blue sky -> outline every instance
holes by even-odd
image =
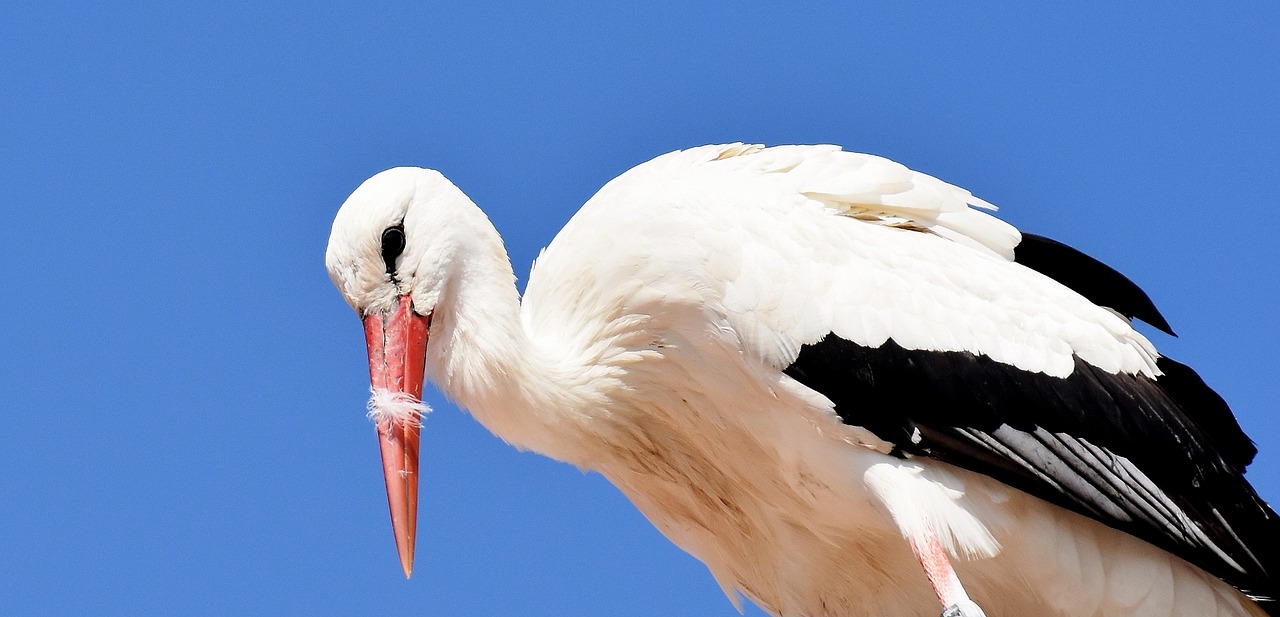
[[[403,580],[392,541],[373,428],[362,415],[368,380],[360,325],[326,278],[322,255],[333,213],[359,181],[386,167],[409,164],[439,168],[489,213],[508,244],[518,274],[586,198],[617,173],[665,151],[712,142],[831,143],[886,156],[976,192],[1019,227],[1065,241],[1121,269],[1148,291],[1182,338],[1146,331],[1166,354],[1192,365],[1228,400],[1263,451],[1249,475],[1265,497],[1280,502],[1279,363],[1277,201],[1280,9],[1269,3],[1113,3],[1087,8],[1026,3],[813,3],[659,2],[419,3],[73,3],[16,1],[0,5],[0,310],[0,614],[132,614],[736,615],[701,565],[671,546],[604,479],[507,447],[432,392],[424,439],[422,509],[415,576]]]

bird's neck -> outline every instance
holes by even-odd
[[[518,448],[537,451],[554,458],[582,466],[588,464],[577,455],[583,435],[573,417],[584,404],[553,368],[557,363],[532,345],[520,321],[520,300],[510,262],[496,231],[485,219],[485,229],[470,239],[467,252],[444,293],[432,319],[427,371],[430,380],[494,434]]]

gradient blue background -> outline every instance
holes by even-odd
[[[735,615],[703,567],[668,543],[603,479],[506,446],[432,392],[424,440],[422,515],[416,576],[403,580],[393,547],[373,430],[363,415],[368,380],[360,325],[326,278],[322,255],[333,213],[358,182],[384,168],[408,164],[438,167],[487,210],[506,239],[518,274],[586,198],[611,177],[662,152],[711,142],[832,143],[889,157],[964,187],[1001,206],[1004,219],[1095,254],[1145,286],[1182,338],[1145,330],[1165,353],[1192,365],[1227,398],[1263,451],[1249,475],[1266,497],[1280,502],[1279,378],[1277,201],[1280,10],[1272,3],[1129,3],[1029,8],[1030,3],[688,3],[366,3],[259,2],[96,4],[12,1],[0,5],[0,588],[0,614],[262,615]]]

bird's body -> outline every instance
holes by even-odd
[[[968,204],[987,205],[959,189],[879,158],[822,147],[760,147],[735,144],[675,152],[628,171],[593,197],[538,258],[521,302],[501,240],[479,209],[435,171],[400,169],[384,172],[353,194],[336,221],[327,260],[335,281],[362,316],[390,313],[405,296],[429,322],[425,376],[507,442],[606,475],[671,540],[706,563],[731,599],[740,591],[770,612],[791,617],[936,614],[943,591],[920,569],[931,544],[941,548],[972,598],[991,615],[1237,616],[1267,614],[1243,593],[1268,594],[1275,536],[1258,538],[1259,530],[1278,530],[1274,515],[1239,476],[1252,453],[1225,451],[1248,443],[1224,409],[1182,410],[1201,390],[1161,383],[1171,366],[1125,317],[1150,313],[1097,302],[1018,261],[1019,232]],[[1159,472],[1148,463],[1175,448],[1192,462]],[[384,231],[398,224],[409,240],[388,260]],[[1204,496],[1180,487],[1201,481],[1223,484]],[[1170,436],[1130,443],[1168,425]]]

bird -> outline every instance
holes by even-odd
[[[994,206],[963,189],[884,158],[827,145],[771,146],[734,143],[674,150],[622,173],[589,199],[536,258],[522,298],[500,235],[480,208],[438,171],[413,167],[390,168],[359,184],[336,213],[326,253],[326,270],[365,328],[371,384],[368,414],[377,428],[396,544],[406,578],[412,569],[417,513],[418,453],[425,379],[505,442],[606,476],[671,541],[703,562],[738,610],[744,597],[772,615],[791,617],[1029,615],[1191,617],[1280,615],[1280,521],[1243,476],[1257,450],[1222,399],[1189,367],[1161,355],[1133,321],[1174,333],[1145,292],[1117,271],[1063,243],[1019,230],[993,215]]]

